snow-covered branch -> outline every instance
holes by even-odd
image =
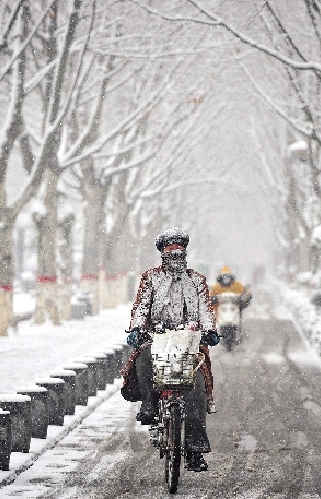
[[[240,66],[250,81],[253,87],[257,93],[264,101],[290,124],[292,128],[301,133],[308,136],[312,135],[312,130],[311,123],[302,124],[302,121],[299,119],[294,119],[279,106],[277,104],[258,84],[257,82],[245,65],[241,61]]]
[[[19,12],[19,11],[22,7],[24,0],[18,0],[15,6],[10,13],[9,19],[8,19],[6,24],[3,29],[3,33],[1,34],[0,47],[0,52],[8,47],[8,38],[11,30],[18,16]],[[5,5],[1,8],[3,8],[3,12],[5,12],[6,6]]]
[[[307,61],[297,60],[292,58],[271,46],[262,43],[255,39],[250,37],[233,25],[204,7],[196,0],[188,0],[186,1],[196,8],[198,14],[203,14],[202,18],[192,16],[178,15],[174,17],[164,14],[160,10],[154,9],[141,2],[138,0],[130,0],[130,1],[152,14],[166,21],[178,23],[192,23],[205,26],[222,27],[240,41],[249,46],[254,48],[294,69],[307,71],[310,70],[315,72],[321,76],[321,64],[317,61]]]
[[[40,24],[42,23],[50,8],[55,0],[49,0],[42,13],[38,20],[35,21],[35,25],[28,36],[13,52],[13,54],[10,59],[0,72],[0,82],[3,80],[10,70],[13,64],[19,57],[28,45],[34,36],[38,29]]]

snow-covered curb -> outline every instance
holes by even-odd
[[[278,292],[280,300],[291,314],[294,323],[297,325],[304,336],[317,355],[321,355],[321,315],[315,306],[310,302],[310,298],[305,292],[298,289],[291,289],[286,283],[278,283]]]
[[[43,453],[52,448],[70,432],[75,428],[89,415],[106,400],[119,390],[122,383],[121,379],[115,379],[113,385],[107,385],[106,390],[102,391],[98,391],[97,397],[89,397],[88,406],[76,406],[76,415],[65,416],[63,426],[57,426],[49,425],[47,438],[45,440],[32,438],[31,443],[30,452],[27,454],[16,452],[11,453],[10,464],[10,471],[0,471],[0,487],[8,485],[14,481],[18,475],[30,467]]]
[[[99,316],[87,317],[83,320],[72,320],[57,326],[47,323],[40,325],[36,325],[29,321],[20,322],[17,331],[11,331],[7,337],[1,337],[0,346],[0,393],[7,394],[15,394],[22,387],[28,387],[33,386],[36,380],[45,377],[53,371],[61,370],[63,366],[74,362],[76,358],[108,349],[117,350],[126,348],[126,329],[129,320],[131,304],[127,304],[116,308],[103,310]],[[31,438],[30,453],[11,452],[9,467],[9,471],[0,470],[0,488],[13,482],[24,471],[31,467],[34,462],[48,450],[54,448],[57,443],[80,424],[82,420],[92,413],[116,392],[120,390],[122,380],[118,378],[111,384],[107,384],[105,390],[98,390],[96,397],[89,397],[87,406],[76,405],[75,415],[64,415],[64,426],[48,425],[47,439]]]

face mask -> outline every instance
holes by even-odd
[[[186,250],[176,249],[178,250],[173,250],[169,252],[163,252],[161,256],[162,260],[162,264],[163,268],[171,273],[181,273],[187,268],[186,255]]]
[[[222,285],[224,286],[228,286],[230,285],[232,281],[231,276],[227,275],[226,275],[222,277]]]

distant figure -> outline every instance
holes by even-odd
[[[215,304],[215,297],[223,293],[228,293],[226,292],[235,293],[240,294],[241,308],[245,308],[250,302],[252,296],[247,287],[237,281],[235,281],[235,277],[231,270],[228,266],[223,266],[217,278],[217,282],[210,291],[210,295],[212,299],[212,303],[214,306],[214,310],[217,310],[217,304]]]
[[[224,266],[221,270],[217,278],[217,282],[210,291],[211,303],[216,316],[218,329],[223,338],[223,343],[226,344],[228,350],[231,350],[234,344],[240,343],[242,338],[241,333],[241,320],[242,310],[249,305],[252,296],[247,287],[235,280],[235,277],[228,266]]]

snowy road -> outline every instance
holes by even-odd
[[[209,469],[208,473],[194,473],[183,471],[177,495],[186,499],[232,498],[245,499],[278,498],[315,499],[321,497],[321,367],[320,360],[306,350],[298,333],[289,320],[247,318],[246,323],[246,335],[242,344],[231,353],[226,352],[221,344],[212,350],[219,412],[208,417],[208,429],[213,452],[208,455]],[[47,452],[27,471],[21,474],[12,484],[0,489],[0,499],[8,499],[12,497],[66,499],[158,499],[169,497],[163,480],[163,462],[158,459],[157,451],[149,445],[147,427],[142,427],[134,420],[138,404],[129,404],[122,399],[118,390],[53,449]]]

